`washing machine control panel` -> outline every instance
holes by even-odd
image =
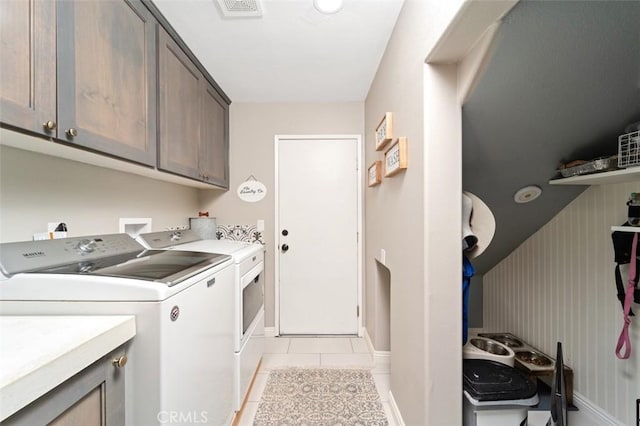
[[[76,237],[50,240],[30,241],[0,244],[0,269],[3,275],[8,276],[23,272],[32,272],[62,265],[98,259],[104,257],[144,251],[144,247],[127,234],[109,234],[103,235]]]

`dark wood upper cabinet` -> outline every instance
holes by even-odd
[[[197,179],[201,178],[198,168],[199,145],[201,136],[200,122],[201,100],[200,92],[202,84],[203,76],[178,45],[164,30],[160,29],[159,34],[159,92],[160,96],[159,109],[159,168],[170,172]]]
[[[159,34],[159,91],[160,95],[159,110],[159,169],[211,183],[223,188],[228,188],[228,105],[169,34],[160,27]]]
[[[203,92],[202,121],[203,119],[201,150],[201,154],[199,158],[199,167],[204,176],[204,180],[224,188],[228,188],[229,184],[229,133],[228,129],[229,115],[229,106],[214,88],[207,84]]]
[[[134,1],[57,1],[58,25],[57,43],[58,47],[58,138],[69,143],[133,161],[153,166],[156,162],[156,88],[155,19],[142,3]]]
[[[55,3],[50,1],[32,0],[22,1],[0,1],[0,15],[1,19],[0,30],[0,122],[43,135],[55,136],[56,125],[56,48],[55,44],[56,24]]]
[[[134,162],[228,189],[229,115],[230,101],[152,3],[146,0],[80,1],[61,0],[0,0],[0,125],[49,137],[56,141],[97,153]]]

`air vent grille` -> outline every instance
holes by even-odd
[[[221,10],[223,17],[232,18],[259,17],[263,14],[261,5],[259,0],[217,0]]]

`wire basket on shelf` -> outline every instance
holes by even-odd
[[[640,130],[626,134],[620,135],[618,141],[618,167],[623,168],[635,166],[640,166]]]

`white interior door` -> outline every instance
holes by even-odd
[[[279,334],[358,334],[358,328],[358,152],[359,146],[357,138],[346,139],[279,139],[277,151],[278,171],[278,240],[279,248],[277,257],[279,272]]]

